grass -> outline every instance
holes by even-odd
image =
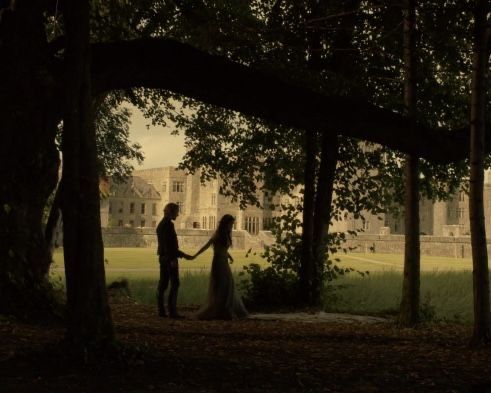
[[[345,266],[354,268],[361,271],[379,272],[380,271],[403,271],[403,254],[373,254],[351,253],[338,256],[341,261],[339,266]],[[441,271],[445,272],[452,271],[472,270],[472,261],[468,258],[461,259],[446,257],[427,256],[421,255],[421,270],[424,272],[437,272]]]
[[[325,309],[329,311],[363,314],[380,314],[395,313],[399,307],[402,281],[403,256],[392,254],[353,254],[339,255],[339,266],[353,268],[359,271],[370,271],[363,277],[354,272],[333,281],[326,292]],[[459,259],[429,256],[422,256],[421,265],[421,301],[424,313],[439,320],[459,321],[466,323],[472,321],[472,264],[470,259]],[[158,262],[155,250],[144,248],[109,248],[105,250],[107,283],[126,277],[129,282],[132,295],[138,303],[155,304],[156,289],[158,281]],[[180,260],[181,282],[178,301],[182,305],[198,305],[203,303],[206,297],[212,257],[212,251],[208,250],[193,261]],[[242,270],[242,266],[254,262],[267,267],[267,262],[257,255],[251,255],[246,259],[244,250],[231,250],[235,263],[231,266],[235,273]],[[62,261],[63,255],[58,249],[55,253],[55,263],[52,272],[54,280],[63,281]],[[185,250],[192,254],[196,250]]]
[[[352,273],[333,282],[332,286],[336,291],[329,291],[325,301],[327,311],[345,312],[359,314],[395,314],[399,307],[402,288],[402,276],[400,272],[394,271],[377,272],[363,277]],[[421,273],[421,302],[423,314],[427,317],[456,322],[470,322],[472,318],[472,273],[468,271],[439,271],[429,272]]]
[[[145,248],[106,248],[105,253],[106,273],[110,274],[114,272],[127,274],[133,277],[153,277],[158,276],[158,258],[155,249]],[[213,252],[210,248],[192,261],[179,259],[180,271],[200,272],[204,273],[210,271]],[[251,255],[246,258],[246,252],[242,250],[231,250],[230,253],[234,259],[231,270],[242,271],[242,266],[251,263],[258,263],[262,265],[267,265],[265,261],[257,255]],[[63,255],[62,250],[57,249],[54,254],[54,267],[53,271],[59,271],[63,266]],[[198,250],[184,250],[189,254],[193,254]]]

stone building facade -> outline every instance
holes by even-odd
[[[163,216],[163,207],[170,202],[178,204],[180,208],[180,214],[175,223],[176,229],[197,229],[212,230],[216,228],[221,217],[225,214],[230,214],[236,218],[234,229],[244,230],[253,235],[258,235],[260,231],[268,229],[275,213],[269,206],[279,201],[279,197],[260,192],[257,196],[266,208],[264,209],[252,205],[242,210],[237,202],[232,202],[230,198],[220,194],[221,179],[214,179],[202,185],[199,173],[191,175],[172,167],[157,168],[133,171],[133,175],[126,183],[119,185],[111,185],[111,190],[108,197],[104,199],[101,208],[102,226],[107,228],[119,226],[127,227],[155,227]],[[138,215],[142,208],[148,215],[151,209],[151,216]]]
[[[217,227],[219,219],[226,213],[236,217],[235,229],[247,231],[251,235],[258,235],[260,231],[268,230],[273,218],[280,213],[270,208],[271,205],[288,204],[292,198],[261,192],[257,195],[265,209],[251,206],[241,210],[238,203],[220,193],[221,179],[214,179],[202,185],[199,173],[191,175],[172,166],[134,171],[133,176],[124,184],[110,184],[108,195],[101,202],[102,227],[119,227],[132,228],[155,227],[163,216],[163,207],[171,201],[180,205],[180,215],[176,221],[176,229],[195,229],[212,230]],[[445,237],[458,237],[470,235],[468,195],[460,190],[447,201],[433,202],[424,198],[420,203],[420,230],[422,235]],[[385,235],[404,233],[404,218],[402,214],[398,215],[388,213],[379,215],[365,214],[365,221],[348,214],[340,220],[332,222],[331,231],[343,232],[363,230],[364,234]],[[485,213],[487,230],[491,232],[491,178],[488,174],[484,189]]]
[[[420,200],[420,234],[441,237],[455,237],[470,236],[469,199],[467,194],[463,191],[458,191],[447,200],[434,202],[427,199]],[[366,220],[354,219],[349,216],[344,220],[335,222],[331,228],[335,231],[362,230],[366,234],[382,235],[399,234],[404,234],[404,218],[402,214],[396,215],[387,213],[376,216],[369,214],[365,215]],[[487,181],[484,185],[484,197],[485,221],[487,233],[491,233],[491,182]]]
[[[136,228],[152,227],[156,227],[157,223],[161,216],[162,207],[160,194],[156,191],[155,187],[140,177],[136,176],[132,176],[125,183],[114,183],[109,179],[104,187],[100,187],[106,190],[105,194],[101,201],[101,224],[102,228],[111,227]]]

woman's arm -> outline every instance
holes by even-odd
[[[211,238],[198,252],[191,257],[191,259],[194,259],[199,255],[210,247],[213,242],[213,238]]]
[[[234,261],[234,260],[230,254],[231,253],[227,253],[229,260],[230,258],[230,263],[233,263]]]

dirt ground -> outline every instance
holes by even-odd
[[[70,362],[55,349],[63,336],[63,327],[24,324],[11,319],[0,319],[0,392],[66,392],[70,393],[91,392],[349,392],[491,392],[491,348],[469,349],[468,342],[471,332],[469,326],[445,325],[419,328],[415,330],[397,329],[392,323],[373,321],[367,323],[358,320],[297,322],[293,320],[195,321],[187,319],[178,321],[158,318],[153,307],[130,304],[112,306],[117,335],[124,348],[131,348],[120,362],[103,361],[97,364],[77,365]]]

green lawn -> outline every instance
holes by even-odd
[[[158,261],[158,257],[154,249],[146,248],[105,248],[106,272],[110,275],[114,273],[121,273],[146,277],[156,276],[159,268]],[[210,248],[194,260],[190,261],[184,259],[180,259],[179,263],[181,271],[203,272],[207,272],[210,270],[213,252]],[[246,252],[242,250],[231,250],[230,253],[234,259],[234,263],[231,265],[232,269],[238,271],[242,270],[242,266],[251,263],[258,263],[264,265],[265,261],[257,255],[250,255],[246,258]],[[63,255],[62,250],[55,250],[54,259],[55,263],[54,266],[55,272],[63,267]],[[194,254],[197,250],[183,250],[190,254]]]
[[[105,248],[106,272],[111,273],[123,272],[130,275],[154,276],[158,270],[158,259],[154,249],[146,248]],[[351,267],[357,270],[374,272],[389,271],[402,271],[403,265],[403,256],[396,254],[373,254],[351,253],[336,255],[340,259],[339,266],[346,267]],[[441,272],[472,269],[471,259],[459,259],[443,257],[422,256],[421,265],[422,271],[437,271]],[[181,271],[206,272],[210,270],[213,250],[209,249],[193,261],[180,260],[180,267]],[[230,250],[235,262],[231,266],[234,271],[242,271],[242,266],[253,262],[264,266],[268,264],[258,255],[251,254],[246,259],[244,250]],[[55,261],[55,270],[63,267],[63,257],[62,250],[56,250],[54,257]],[[197,250],[184,250],[192,255]]]
[[[395,313],[399,306],[401,290],[403,259],[403,255],[350,253],[352,254],[339,254],[340,266],[353,268],[357,270],[371,272],[363,277],[353,272],[330,283],[326,292],[325,309],[331,311],[366,314]],[[440,320],[444,319],[454,321],[469,322],[472,318],[472,268],[470,259],[460,259],[422,256],[421,299],[425,312]],[[124,278],[128,279],[133,296],[138,302],[146,304],[155,304],[155,293],[158,280],[158,261],[154,249],[140,248],[105,248],[107,283]],[[194,261],[180,260],[181,282],[179,304],[201,305],[206,297],[213,250],[209,249]],[[232,250],[231,253],[235,261],[231,268],[237,273],[242,270],[242,266],[254,262],[267,267],[266,262],[257,255],[250,255],[246,259],[244,250]],[[55,263],[52,270],[53,280],[63,281],[62,250],[56,250],[55,255]],[[196,250],[184,250],[191,254]]]
[[[358,270],[374,272],[381,271],[403,271],[403,254],[373,254],[351,253],[349,254],[340,254],[338,259],[341,259],[340,266],[352,267]],[[425,256],[421,256],[421,270],[428,272],[442,272],[453,271],[472,270],[472,262],[470,258],[459,259],[447,257]]]

